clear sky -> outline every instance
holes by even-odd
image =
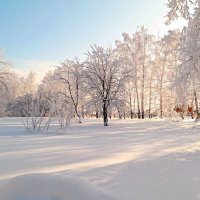
[[[94,43],[105,46],[113,44],[116,39],[120,39],[123,32],[134,33],[136,29],[137,25],[145,25],[151,33],[157,34],[158,29],[161,35],[165,33],[168,28],[163,25],[165,16],[167,11],[165,0],[0,0],[0,25],[0,48],[2,48],[6,57],[13,63],[13,68],[19,71],[28,71],[32,69],[36,71],[40,70],[40,74],[52,68],[55,64],[68,58],[72,58],[77,56],[83,59],[85,52],[89,49],[90,45]]]

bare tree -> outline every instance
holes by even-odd
[[[9,67],[9,63],[4,56],[1,49],[0,50],[0,89],[4,88],[5,89],[7,90],[8,89],[7,84],[7,82],[11,74],[8,68]]]

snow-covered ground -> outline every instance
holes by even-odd
[[[56,179],[58,184],[61,184],[63,189],[69,185],[74,184],[74,176],[76,184],[80,178],[84,186],[84,179],[87,183],[81,190],[94,190],[94,197],[96,193],[101,195],[105,193],[118,199],[123,200],[200,200],[200,128],[190,121],[180,122],[175,122],[163,120],[111,120],[109,127],[102,127],[102,120],[98,120],[94,119],[86,120],[81,124],[73,125],[66,131],[37,134],[26,132],[21,124],[20,120],[13,118],[9,119],[1,118],[0,123],[0,195],[5,189],[11,193],[16,190],[11,187],[17,183],[24,184],[24,178],[11,179],[19,175],[34,173],[49,173],[48,179],[52,180]],[[29,175],[30,179],[29,184],[41,176]],[[55,186],[50,185],[49,191]],[[75,196],[73,200],[79,200]],[[63,177],[57,179],[56,176]],[[66,189],[66,193],[70,192]],[[94,200],[93,197],[88,198]]]
[[[0,188],[0,199],[9,200],[114,200],[114,198],[110,197],[106,194],[100,189],[85,181],[78,178],[67,177],[63,175],[51,174],[42,174],[31,174],[18,176],[12,179],[5,185]]]

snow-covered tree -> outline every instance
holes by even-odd
[[[168,0],[167,7],[168,7],[167,20],[167,24],[171,23],[171,21],[175,20],[180,17],[182,17],[187,20],[190,20],[192,17],[193,11],[197,9],[199,9],[199,4],[200,4],[199,0]]]
[[[47,115],[49,119],[49,124],[51,121],[53,116],[57,120],[60,125],[61,128],[64,128],[69,126],[71,119],[73,116],[73,111],[74,113],[73,107],[67,95],[65,94],[66,90],[65,83],[64,85],[61,81],[55,80],[55,74],[51,71],[46,74],[47,75],[43,78],[42,83],[39,87],[43,92],[43,98],[48,102],[47,106],[48,112],[47,110]]]
[[[96,100],[102,104],[102,112],[104,124],[104,126],[108,126],[108,109],[113,101],[116,101],[117,97],[117,95],[120,91],[128,74],[126,70],[122,67],[122,63],[119,58],[118,55],[109,48],[106,49],[102,47],[96,45],[92,46],[91,45],[91,50],[87,52],[87,57],[84,67],[85,65],[85,76],[87,80],[87,85],[90,89],[91,91],[95,91],[95,96]]]
[[[168,2],[169,11],[168,16],[169,21],[173,20],[180,16],[184,18],[188,21],[188,25],[183,30],[182,42],[180,47],[180,51],[181,57],[180,56],[181,63],[176,78],[177,76],[176,84],[178,84],[178,87],[183,87],[179,84],[185,85],[187,81],[187,87],[185,87],[185,93],[192,90],[193,97],[195,101],[196,109],[197,119],[200,119],[200,113],[198,103],[199,94],[200,86],[199,88],[200,76],[200,67],[199,63],[200,51],[199,52],[200,46],[200,26],[199,22],[200,18],[200,2],[196,0],[189,1],[185,0],[181,1],[176,1],[172,0]]]
[[[168,111],[173,109],[168,107],[170,107],[169,103],[173,100],[171,88],[171,85],[173,81],[174,73],[178,64],[178,47],[180,40],[180,33],[177,29],[173,31],[169,31],[167,35],[166,35],[158,41],[155,58],[156,64],[157,66],[155,70],[156,78],[156,87],[158,92],[159,106],[159,114],[161,118],[163,118],[163,114],[168,112]]]
[[[181,50],[181,60],[182,62],[179,69],[177,76],[177,80],[176,82],[180,84],[185,84],[186,81],[191,85],[185,88],[185,92],[188,90],[192,90],[194,96],[196,108],[197,117],[198,119],[200,118],[200,114],[198,105],[198,101],[200,89],[200,84],[199,86],[200,80],[200,63],[199,65],[200,58],[199,60],[200,54],[200,36],[198,28],[195,24],[196,24],[196,22],[192,22],[200,19],[198,15],[194,17],[194,19],[190,21],[187,28],[185,28],[181,47],[180,52]],[[195,18],[198,17],[198,19]]]
[[[83,99],[83,82],[82,69],[82,65],[78,59],[76,58],[73,60],[66,60],[64,63],[63,62],[61,67],[56,67],[58,68],[54,71],[54,75],[53,78],[58,81],[59,81],[65,86],[66,90],[67,91],[61,93],[66,96],[66,98],[70,101],[72,106],[73,106],[75,114],[78,118],[79,119],[79,123],[81,123],[81,102]]]
[[[130,107],[132,107],[132,100],[133,102],[133,106],[134,114],[136,111],[136,103],[137,105],[137,114],[138,118],[145,118],[147,93],[148,88],[147,83],[149,78],[148,76],[148,72],[151,65],[153,56],[152,56],[154,39],[153,35],[148,34],[148,31],[142,26],[138,27],[137,31],[131,37],[128,33],[123,33],[123,42],[119,41],[116,41],[117,48],[120,55],[130,70],[131,79],[129,79],[129,83],[127,84],[127,88],[128,90]]]

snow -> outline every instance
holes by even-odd
[[[104,195],[109,199],[110,196],[120,200],[199,200],[200,196],[200,129],[198,124],[190,120],[177,122],[166,120],[111,120],[108,127],[102,127],[102,120],[90,119],[84,120],[82,124],[74,124],[66,130],[48,133],[33,133],[25,132],[19,118],[0,118],[0,195],[4,194],[4,187],[8,191],[9,195],[13,195],[16,190],[24,185],[27,187],[27,191],[32,187],[35,194],[40,195],[46,194],[41,191],[39,186],[32,184],[33,180],[39,181],[48,191],[57,192],[56,185],[63,190],[58,192],[66,196],[68,190],[70,195],[74,195],[73,190],[67,189],[71,184],[75,184],[84,194],[88,195],[89,190],[91,195],[100,198],[96,193]],[[30,175],[14,178],[21,174],[48,173],[48,175]],[[12,190],[13,185],[17,186]],[[0,198],[8,200],[10,198]],[[20,200],[28,200],[22,198]]]
[[[58,175],[52,174],[30,174],[26,175],[19,176],[15,178],[8,182],[5,186],[0,189],[0,199],[13,200],[26,200],[24,199],[31,200],[73,200],[71,199],[78,200],[113,200],[113,198],[109,197],[100,190],[89,183],[80,179]]]

